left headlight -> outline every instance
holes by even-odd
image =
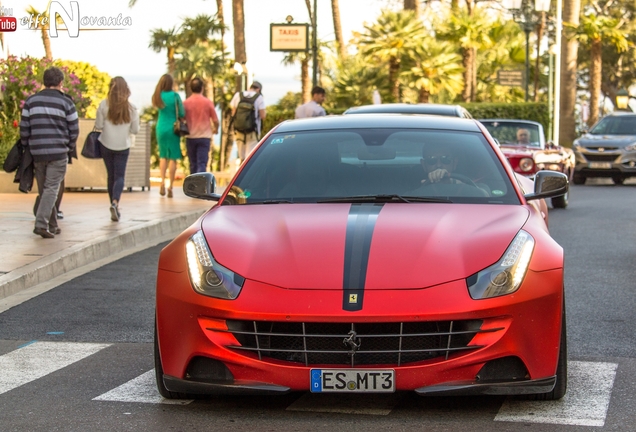
[[[195,291],[201,294],[212,297],[231,300],[236,299],[240,292],[244,283],[245,279],[241,276],[228,269],[216,262],[208,246],[202,231],[199,231],[190,238],[186,244],[186,254],[190,280]]]
[[[524,172],[528,172],[532,170],[534,166],[534,162],[532,158],[521,158],[519,161],[519,168]]]
[[[636,142],[635,142],[625,147],[625,151],[635,151],[636,149]]]
[[[500,260],[493,265],[468,278],[467,283],[470,296],[474,299],[485,299],[510,294],[516,291],[521,284],[525,276],[532,254],[535,242],[531,235],[522,229],[515,237]]]

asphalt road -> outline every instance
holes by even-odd
[[[232,431],[325,430],[355,431],[359,430],[496,431],[628,431],[636,429],[636,381],[636,335],[631,325],[635,316],[636,263],[636,183],[615,187],[603,181],[571,188],[569,208],[565,210],[549,210],[550,233],[564,248],[566,255],[566,291],[570,380],[568,395],[560,402],[529,402],[497,397],[424,398],[413,394],[340,396],[295,393],[279,397],[214,397],[172,405],[161,399],[154,388],[152,335],[156,263],[161,246],[140,252],[81,276],[0,314],[0,431],[179,431],[224,430]]]

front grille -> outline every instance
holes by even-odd
[[[586,153],[584,155],[587,160],[591,162],[612,162],[617,159],[620,155],[602,154],[594,154]]]
[[[274,359],[308,365],[341,365],[345,366],[372,365],[399,365],[439,358],[448,359],[449,355],[467,352],[483,347],[475,345],[467,346],[477,333],[497,331],[501,329],[481,330],[482,320],[426,322],[367,323],[306,323],[227,320],[228,332],[233,334],[240,346],[228,346],[228,348],[256,353],[260,360]]]

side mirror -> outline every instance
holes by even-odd
[[[194,198],[206,200],[217,201],[221,198],[221,195],[215,193],[216,187],[216,180],[213,174],[208,172],[203,173],[197,173],[187,176],[183,184],[183,190],[185,195]]]
[[[556,171],[544,170],[536,173],[534,181],[534,192],[524,196],[527,201],[537,199],[550,198],[564,195],[568,192],[569,186],[569,182],[568,177],[564,174]]]

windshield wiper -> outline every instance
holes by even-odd
[[[293,201],[286,199],[278,199],[274,200],[266,200],[259,202],[254,202],[251,204],[274,204],[289,203],[293,203]]]
[[[378,195],[368,195],[344,197],[332,198],[316,201],[319,203],[328,203],[351,202],[363,202],[378,203],[399,202],[408,203],[415,202],[438,203],[452,203],[451,200],[443,198],[409,196],[405,196],[396,194],[380,194]]]

